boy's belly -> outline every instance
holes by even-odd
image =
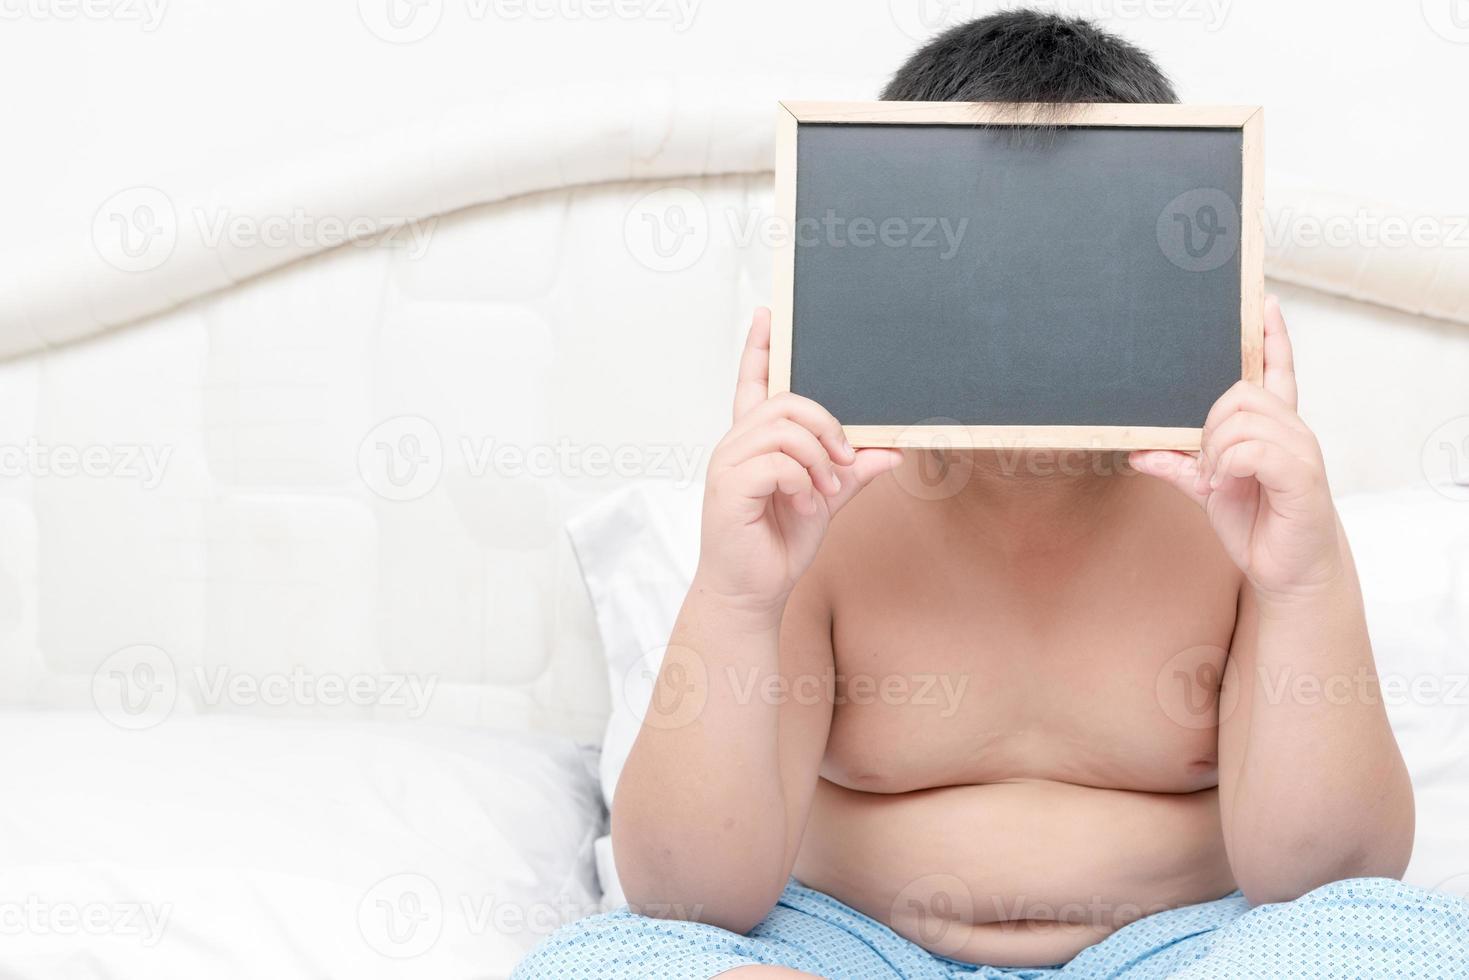
[[[838,786],[823,779],[819,784],[795,868],[795,877],[872,917],[930,951],[962,961],[1000,966],[1033,966],[1060,963],[1129,922],[1155,911],[1219,898],[1234,890],[1220,831],[1217,789],[1186,793],[1157,793],[1095,788],[1045,780],[1021,780],[893,794],[867,793]]]
[[[872,916],[931,951],[963,961],[1011,967],[1061,963],[1122,925],[1149,912],[1218,898],[1234,890],[1218,816],[1219,724],[1238,708],[1240,683],[1227,657],[1236,626],[1240,578],[1199,509],[1156,480],[1120,479],[1085,487],[1073,503],[1038,517],[1014,502],[1031,493],[1045,507],[1046,484],[978,487],[974,497],[930,504],[880,480],[842,512],[812,573],[829,606],[835,700],[816,793],[795,866],[796,878]]]

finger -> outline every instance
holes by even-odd
[[[1293,410],[1297,409],[1298,395],[1292,346],[1277,296],[1272,295],[1266,298],[1264,309],[1264,388],[1278,397]]]
[[[1276,394],[1250,382],[1242,380],[1234,384],[1219,397],[1210,409],[1203,427],[1202,438],[1207,444],[1212,432],[1230,416],[1241,411],[1249,411],[1277,419],[1287,426],[1308,432],[1305,424],[1288,404]]]
[[[1308,434],[1283,424],[1280,420],[1254,412],[1240,411],[1228,417],[1205,438],[1200,456],[1200,467],[1204,476],[1208,478],[1210,486],[1217,487],[1220,481],[1215,479],[1217,466],[1224,452],[1240,442],[1258,440],[1276,444],[1289,453],[1304,460],[1312,458],[1315,454],[1314,440]]]
[[[1198,460],[1193,454],[1169,450],[1148,450],[1130,452],[1128,459],[1129,465],[1138,472],[1158,478],[1171,485],[1197,504],[1203,506],[1209,495],[1197,486],[1200,472]]]
[[[841,491],[828,499],[829,512],[833,515],[843,507],[877,477],[896,468],[902,462],[903,456],[901,450],[872,448],[856,451],[854,464],[846,468]]]
[[[727,448],[729,464],[733,466],[753,457],[773,452],[782,452],[793,458],[807,469],[817,490],[828,496],[838,493],[842,486],[842,481],[828,452],[816,435],[793,420],[781,418],[737,436]]]
[[[1229,478],[1242,479],[1253,478],[1269,492],[1285,495],[1298,495],[1310,488],[1312,471],[1308,464],[1276,444],[1258,440],[1239,443],[1225,451],[1214,473],[1220,483]]]
[[[745,513],[752,520],[763,513],[765,502],[776,493],[790,496],[796,509],[803,514],[811,513],[814,500],[809,499],[813,486],[808,470],[794,459],[782,453],[769,453],[748,460],[731,469],[720,487],[742,498],[746,502]]]
[[[736,421],[767,399],[770,349],[771,315],[767,308],[759,307],[755,311],[741,357],[734,401],[733,417]]]
[[[817,402],[794,393],[784,392],[766,400],[746,413],[732,428],[731,434],[738,435],[778,419],[790,419],[813,433],[826,448],[832,459],[839,465],[849,465],[856,456],[840,424],[835,417]]]

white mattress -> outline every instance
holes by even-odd
[[[595,777],[596,756],[562,739],[413,725],[283,723],[244,719],[179,720],[144,731],[124,731],[93,713],[0,713],[0,767],[11,790],[0,813],[0,976],[51,980],[303,977],[505,977],[520,956],[557,925],[595,909],[600,894],[593,879],[592,842],[604,824]]]

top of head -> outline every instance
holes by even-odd
[[[1146,52],[1085,20],[1029,10],[1015,10],[993,14],[958,25],[925,44],[900,67],[882,93],[882,100],[1030,103],[1061,106],[1070,103],[1176,103],[1178,99],[1169,80]]]

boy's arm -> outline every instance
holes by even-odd
[[[1265,303],[1265,386],[1241,382],[1219,399],[1206,421],[1201,455],[1166,452],[1134,453],[1131,462],[1141,471],[1165,479],[1203,506],[1222,546],[1244,573],[1235,634],[1220,700],[1219,761],[1221,817],[1226,846],[1236,880],[1251,903],[1290,900],[1327,881],[1359,876],[1400,876],[1406,866],[1413,839],[1412,788],[1381,701],[1356,571],[1330,495],[1319,445],[1296,411],[1296,385],[1290,344],[1276,300]]]
[[[829,617],[815,582],[795,588],[813,561],[833,515],[867,483],[902,459],[890,450],[851,450],[836,419],[812,401],[789,394],[767,399],[770,313],[758,310],[742,360],[732,428],[712,454],[706,481],[699,566],[669,643],[646,717],[618,784],[613,810],[613,842],[618,871],[631,906],[647,915],[705,921],[737,932],[748,931],[772,909],[790,873],[814,789],[830,720],[832,665]]]
[[[613,811],[613,840],[619,874],[631,907],[645,915],[707,922],[737,932],[747,932],[773,908],[791,872],[812,799],[829,728],[832,703],[825,686],[832,676],[829,620],[823,627],[810,588],[798,587],[780,624],[750,618],[695,583],[682,609],[647,717],[619,781]]]
[[[1298,597],[1266,597],[1245,585],[1226,680],[1238,693],[1238,701],[1220,722],[1220,805],[1227,852],[1239,886],[1253,904],[1289,900],[1330,881],[1367,876],[1400,877],[1408,863],[1415,831],[1412,786],[1383,708],[1356,575],[1344,535],[1341,540],[1342,566],[1337,576],[1318,591]],[[1226,691],[1220,703],[1229,707],[1234,697]]]

